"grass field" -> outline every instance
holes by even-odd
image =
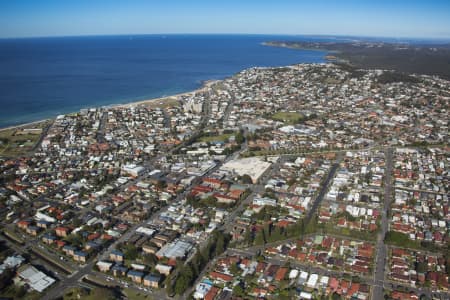
[[[147,299],[149,300],[154,299],[151,296],[144,293],[139,292],[135,290],[127,288],[128,289],[124,289],[123,292],[127,297],[127,299],[132,300]]]
[[[37,129],[34,131],[27,131],[23,129],[19,128],[12,128],[8,129],[0,130],[0,157],[14,157],[18,156],[23,155],[32,150],[33,147],[39,139],[41,135],[41,130],[45,125],[47,123],[41,123],[29,128]]]
[[[296,112],[278,112],[271,116],[272,120],[283,122],[286,124],[297,124],[303,120],[304,118],[303,114]]]
[[[230,137],[234,135],[235,134],[221,134],[223,135],[209,136],[204,136],[200,138],[200,141],[203,142],[217,142],[215,141],[223,142],[227,141]]]

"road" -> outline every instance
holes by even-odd
[[[36,142],[31,151],[31,152],[35,152],[41,145],[44,138],[46,137],[49,130],[53,124],[54,121],[52,120],[51,122],[44,127],[42,132],[40,136],[38,141]]]
[[[391,203],[392,191],[392,180],[391,176],[392,172],[393,157],[393,150],[389,147],[385,152],[385,164],[386,166],[385,170],[384,185],[384,205],[381,216],[381,229],[378,235],[376,247],[376,252],[377,254],[375,262],[376,268],[375,266],[374,280],[376,284],[372,290],[372,299],[382,299],[384,295],[382,282],[384,282],[385,278],[385,267],[386,269],[388,251],[387,247],[384,243],[384,239],[386,234],[388,230],[388,225],[389,221],[388,219],[387,212],[389,208]]]
[[[90,260],[92,261],[81,267],[78,271],[67,277],[63,280],[59,282],[55,285],[48,291],[45,294],[40,300],[52,300],[57,298],[63,295],[64,291],[68,288],[78,285],[80,280],[87,274],[91,272],[91,270],[95,263],[95,260]]]
[[[308,213],[304,222],[306,228],[307,224],[308,225],[320,204],[321,204],[325,195],[328,190],[330,182],[332,181],[342,159],[342,153],[339,153],[336,159],[336,161],[332,166],[325,180],[322,185],[319,193],[312,205]]]

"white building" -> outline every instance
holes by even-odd
[[[127,164],[123,166],[122,167],[122,171],[123,171],[128,174],[132,176],[136,177],[142,174],[145,170],[145,168],[141,166],[137,166],[136,164]]]

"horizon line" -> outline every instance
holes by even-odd
[[[410,36],[393,36],[371,35],[334,34],[312,34],[300,33],[296,34],[292,33],[225,33],[186,33],[181,32],[177,33],[123,33],[113,34],[115,33],[107,34],[86,34],[52,35],[20,36],[0,37],[0,40],[15,39],[28,39],[51,38],[64,38],[87,37],[99,37],[122,36],[160,36],[189,35],[214,35],[221,36],[219,35],[252,36],[282,36],[305,37],[328,37],[351,38],[359,38],[382,39],[413,40],[424,40],[450,42],[450,37],[432,37]]]

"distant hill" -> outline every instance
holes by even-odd
[[[295,49],[306,49],[327,50],[331,54],[326,58],[331,61],[345,62],[359,68],[374,69],[388,69],[408,73],[414,73],[430,75],[437,75],[450,81],[450,44],[429,45],[423,44],[399,44],[380,42],[304,42],[278,41],[271,41],[263,44],[268,46],[283,47]]]

